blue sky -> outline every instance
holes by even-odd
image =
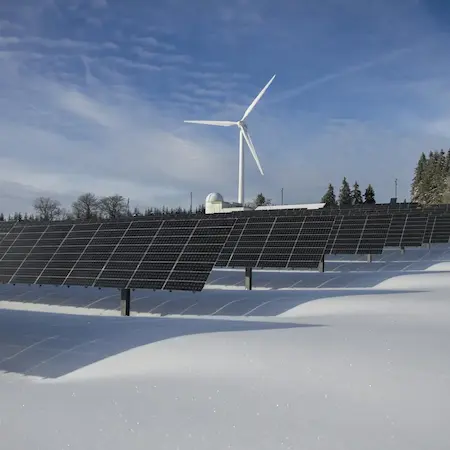
[[[394,179],[399,178],[399,197],[408,197],[412,172],[421,152],[450,147],[450,88],[448,51],[450,42],[450,6],[444,0],[295,0],[190,0],[139,1],[133,0],[5,0],[0,3],[0,207],[5,212],[30,210],[33,197],[49,194],[68,206],[80,192],[92,191],[100,195],[120,193],[142,208],[151,205],[188,206],[191,190],[196,204],[201,203],[209,192],[218,191],[231,201],[237,198],[237,131],[184,124],[183,119],[238,120],[250,102],[275,72],[277,77],[247,121],[266,175],[261,177],[248,151],[246,157],[246,197],[251,200],[259,191],[278,202],[282,186],[288,203],[318,201],[330,181],[338,188],[344,175],[364,188],[372,182],[379,201],[388,201],[394,190]]]

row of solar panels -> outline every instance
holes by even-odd
[[[213,267],[317,268],[325,254],[381,253],[385,246],[401,247],[420,246],[424,243],[448,242],[450,234],[450,215],[412,214],[392,214],[388,215],[333,216],[323,217],[306,216],[220,217],[180,220],[132,220],[116,222],[27,224],[21,223],[0,223],[0,282],[11,283],[43,284],[198,291],[202,289]]]
[[[361,215],[373,215],[394,214],[398,214],[402,215],[407,214],[415,214],[422,215],[433,214],[435,215],[449,213],[448,209],[443,207],[429,208],[424,209],[420,208],[406,208],[390,207],[390,205],[379,205],[380,207],[361,208],[356,206],[339,208],[327,207],[316,209],[285,209],[279,210],[275,209],[263,210],[256,210],[238,211],[230,213],[229,214],[234,217],[252,217],[275,216],[325,216],[348,215],[358,216]]]
[[[236,220],[196,220],[132,221],[70,224],[60,223],[26,225],[19,223],[10,228],[5,224],[0,224],[0,231],[3,235],[0,239],[0,282],[15,283],[95,286],[100,287],[136,288],[198,291],[202,289]],[[205,239],[213,234],[212,242]]]
[[[317,268],[325,254],[380,254],[385,247],[418,247],[426,243],[448,243],[450,235],[450,215],[385,214],[387,215],[333,216],[291,216],[238,218],[215,266],[224,267],[287,268]]]

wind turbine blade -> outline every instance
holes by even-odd
[[[237,125],[237,123],[236,122],[228,121],[215,121],[197,120],[187,120],[183,121],[186,123],[201,124],[205,125],[224,126],[230,126]]]
[[[241,120],[245,120],[264,94],[274,79],[276,75],[274,75],[260,92],[247,109],[244,114]]]
[[[247,130],[243,127],[240,127],[243,134],[243,136],[254,158],[260,172],[262,176],[263,175],[264,175],[263,169],[262,168],[259,159],[252,141],[250,135]]]

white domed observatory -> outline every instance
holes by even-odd
[[[206,214],[211,214],[225,212],[241,211],[251,209],[253,208],[244,207],[237,203],[232,203],[226,202],[221,194],[216,192],[214,192],[207,195],[205,203],[205,210]]]
[[[211,203],[222,202],[224,201],[223,197],[220,193],[214,192],[215,193],[210,193],[206,198],[206,203]]]

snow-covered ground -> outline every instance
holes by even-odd
[[[341,269],[324,274],[299,272],[281,273],[266,271],[255,273],[255,290],[250,292],[239,289],[242,272],[215,270],[206,289],[200,294],[135,291],[132,307],[138,316],[127,318],[117,316],[118,298],[115,290],[14,286],[2,286],[0,290],[0,435],[1,449],[101,449],[272,450],[281,449],[398,450],[449,449],[450,387],[450,258],[430,256],[432,252],[424,251],[410,261],[411,254],[371,264],[340,261]],[[383,268],[355,271],[347,266],[356,264]],[[406,262],[425,264],[421,270],[407,269]],[[404,263],[403,269],[390,270],[387,264]]]

